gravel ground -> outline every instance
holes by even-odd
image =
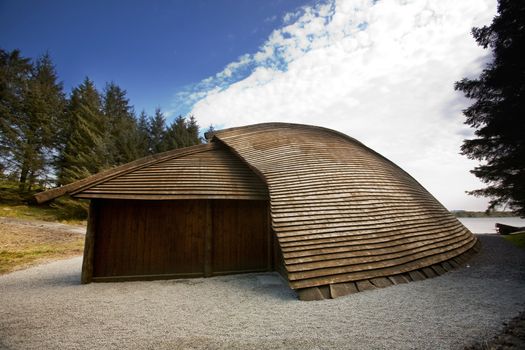
[[[505,324],[505,327],[501,333],[487,343],[478,343],[465,348],[465,350],[498,350],[521,349],[525,349],[525,311],[520,314],[509,322]]]
[[[275,273],[251,274],[200,279],[141,282],[79,284],[81,258],[60,261],[9,274],[0,277],[0,348],[15,349],[201,349],[205,348],[244,349],[281,348],[294,349],[462,349],[470,344],[488,341],[503,329],[504,324],[525,309],[525,252],[514,247],[499,236],[480,236],[483,251],[471,260],[469,266],[433,279],[364,292],[335,299],[309,302],[300,302]]]

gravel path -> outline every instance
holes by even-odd
[[[61,224],[63,223],[45,221],[37,220],[32,220],[16,218],[8,217],[0,217],[0,223],[8,223],[15,224],[23,226],[42,228],[50,230],[67,232],[72,233],[86,234],[86,226],[81,225]]]
[[[364,292],[335,299],[310,302],[300,302],[274,273],[252,274],[201,279],[142,282],[79,284],[81,258],[75,258],[39,266],[0,277],[0,348],[15,349],[200,349],[205,348],[244,349],[248,348],[333,349],[460,349],[472,343],[488,340],[503,329],[503,323],[518,315],[525,307],[525,251],[515,248],[498,236],[479,236],[482,242],[482,252],[471,260],[470,267],[457,270],[433,279]]]

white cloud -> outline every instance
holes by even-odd
[[[268,17],[264,19],[264,22],[273,22],[277,20],[277,16],[275,15]]]
[[[271,121],[294,122],[324,126],[338,130],[356,138],[398,164],[416,178],[449,209],[485,209],[486,200],[465,196],[464,191],[482,186],[468,171],[476,165],[458,154],[462,139],[471,132],[464,126],[461,111],[469,102],[452,89],[454,82],[465,76],[478,74],[488,53],[477,46],[470,34],[471,27],[489,24],[496,11],[495,0],[382,1],[378,2],[341,0],[304,8],[301,12],[285,16],[283,28],[276,29],[257,53],[244,55],[215,76],[200,83],[192,93],[193,113],[202,125],[214,124],[229,127]]]

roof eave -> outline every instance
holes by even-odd
[[[35,194],[34,198],[36,199],[37,203],[41,204],[64,195],[76,193],[95,185],[113,178],[146,166],[171,159],[209,150],[218,147],[215,143],[209,143],[207,144],[203,144],[176,149],[156,154],[142,158],[93,175],[88,177],[66,185]]]

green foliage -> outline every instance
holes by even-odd
[[[19,182],[10,180],[0,180],[0,204],[20,204],[29,203],[33,201],[33,195],[42,190],[42,189],[38,187],[34,187],[31,191],[27,191],[21,192],[19,189]],[[4,216],[1,213],[0,216]]]
[[[188,120],[182,116],[178,116],[170,126],[165,134],[164,140],[165,148],[170,149],[186,147],[198,144],[200,144],[200,141],[198,133],[199,129],[195,119],[193,116],[190,116]]]
[[[27,83],[30,78],[32,68],[30,60],[21,56],[20,51],[16,50],[9,52],[0,49],[0,154],[0,158],[2,165],[2,174],[9,172],[15,172],[17,165],[14,157],[13,150],[17,148],[19,134],[17,118],[21,117],[23,109],[25,95],[27,91]]]
[[[504,211],[491,211],[479,212],[473,211],[458,210],[450,212],[456,217],[463,218],[473,218],[494,217],[512,217],[516,215],[512,212]]]
[[[142,111],[137,122],[137,139],[136,143],[138,155],[139,157],[143,157],[149,155],[149,141],[150,137],[149,130],[149,122],[147,114],[143,111]]]
[[[126,97],[126,92],[113,82],[106,85],[103,101],[103,113],[107,124],[106,131],[106,140],[109,160],[111,164],[116,165],[124,164],[139,158],[142,154],[139,148],[138,142],[140,137],[138,133],[138,126],[134,116],[133,108],[130,106],[129,101]]]
[[[516,246],[520,248],[525,249],[525,232],[520,232],[522,233],[516,233],[509,235],[504,236],[505,239]]]
[[[490,47],[494,57],[477,79],[463,79],[455,84],[455,89],[463,92],[466,97],[476,100],[473,104],[465,110],[466,124],[476,129],[476,138],[464,141],[461,149],[463,154],[472,159],[481,160],[483,164],[470,171],[487,184],[486,188],[476,190],[469,193],[478,196],[491,197],[490,208],[507,205],[518,215],[525,217],[525,60],[522,53],[525,49],[525,1],[499,0],[498,13],[491,25],[473,29],[472,33],[478,44],[485,48]]]
[[[212,140],[214,132],[215,132],[215,127],[214,129],[213,125],[210,125],[206,131],[204,133],[204,137],[207,143],[208,141],[208,144]]]
[[[50,205],[50,207],[56,209],[56,218],[61,221],[66,220],[66,221],[77,220],[86,220],[88,215],[89,205],[89,201],[86,200],[76,199],[67,196],[63,196],[54,200]]]
[[[92,81],[86,78],[82,84],[73,90],[72,95],[67,108],[68,119],[71,126],[66,143],[60,156],[59,183],[63,185],[96,173],[110,166],[108,155],[106,139],[106,125],[104,117],[101,110],[101,102],[99,94]]]
[[[0,49],[0,178],[17,182],[18,194],[9,193],[10,198],[16,201],[30,198],[36,188],[47,187],[50,183],[64,185],[118,165],[152,154],[200,143],[198,126],[194,117],[179,116],[168,127],[165,117],[159,107],[151,118],[143,111],[137,119],[124,89],[112,82],[107,84],[102,94],[98,91],[93,81],[86,77],[84,81],[72,90],[70,96],[66,98],[49,55],[45,54],[35,61],[22,57],[18,50],[8,52]],[[82,216],[85,208],[76,202],[55,204],[69,216]]]
[[[165,118],[159,107],[155,111],[155,115],[149,119],[148,126],[148,131],[149,135],[148,140],[148,154],[153,154],[163,152],[167,150],[168,148],[165,140],[166,136],[166,125]]]
[[[36,204],[33,197],[38,192],[44,190],[41,188],[35,188],[30,191],[20,192],[17,181],[12,181],[0,180],[0,216],[47,221],[63,221],[77,223],[86,220],[88,211],[88,202],[84,200],[79,200],[67,197],[62,197],[55,200],[49,204]]]
[[[0,129],[0,138],[2,162],[12,173],[16,173],[19,177],[19,186],[21,191],[28,190],[38,182],[45,183],[48,179],[49,170],[52,160],[50,156],[54,147],[54,131],[63,112],[65,99],[61,84],[57,82],[57,76],[49,55],[43,55],[33,65],[27,58],[22,58],[17,50],[10,53],[1,50],[0,55],[0,107],[3,118]]]

